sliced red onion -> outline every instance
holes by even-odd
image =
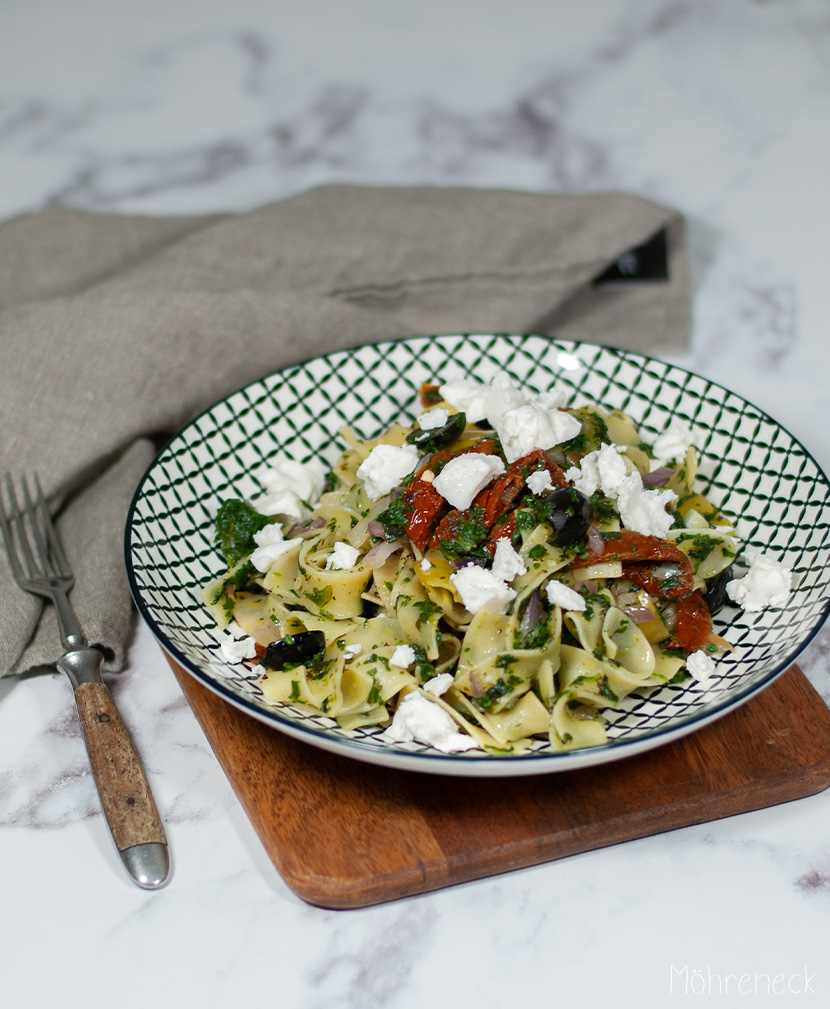
[[[593,580],[586,580],[581,582],[580,581],[580,586],[586,590],[589,595],[597,593],[599,587],[597,582]]]
[[[540,598],[540,590],[537,588],[530,597],[521,620],[519,629],[522,633],[526,632],[537,624],[543,615],[543,611]]]
[[[661,581],[670,578],[674,578],[680,576],[680,569],[678,565],[674,563],[662,563],[654,566],[652,570],[652,574],[654,578]]]
[[[402,549],[404,544],[399,539],[391,542],[384,541],[373,546],[366,554],[364,558],[364,563],[373,570],[381,567],[392,554]]]
[[[623,614],[634,622],[638,624],[647,622],[653,619],[654,615],[651,609],[647,607],[631,606],[623,609]]]
[[[587,535],[587,542],[588,548],[591,554],[601,554],[604,549],[604,539],[596,526],[592,524],[589,529]]]
[[[385,535],[385,529],[382,523],[376,520],[370,520],[367,525],[367,532],[373,537],[383,539]]]
[[[322,518],[318,518],[311,521],[298,523],[291,527],[285,536],[288,539],[300,537],[307,538],[315,533],[326,524]]]
[[[642,482],[644,487],[651,488],[663,486],[674,476],[675,472],[673,469],[666,467],[659,467],[646,474],[642,475]]]
[[[551,449],[546,452],[547,458],[552,462],[562,467],[567,466],[567,461],[561,448],[557,446]]]
[[[469,678],[471,695],[475,698],[481,697],[486,692],[477,672],[471,673]]]

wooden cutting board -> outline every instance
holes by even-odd
[[[795,666],[750,702],[711,725],[649,753],[591,769],[515,779],[456,779],[376,767],[326,752],[283,735],[248,716],[206,689],[168,657],[172,668],[221,765],[276,868],[293,891],[309,903],[328,908],[358,908],[544,862],[628,840],[768,806],[819,792],[830,785],[830,712],[802,672]]]

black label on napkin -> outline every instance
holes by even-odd
[[[668,281],[668,254],[666,229],[662,229],[644,243],[623,253],[593,281],[594,286],[602,288],[617,288],[631,286],[646,282]]]

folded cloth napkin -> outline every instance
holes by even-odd
[[[5,471],[37,468],[77,578],[71,598],[90,641],[104,646],[109,670],[122,669],[132,613],[123,562],[124,524],[134,490],[161,443],[203,409],[247,382],[315,354],[371,341],[434,332],[531,332],[569,336],[648,352],[681,350],[689,332],[689,296],[683,218],[676,211],[627,194],[554,195],[452,188],[376,188],[338,185],[315,189],[243,215],[173,218],[100,215],[58,208],[20,217],[0,226],[0,463]],[[0,675],[50,667],[60,650],[53,609],[16,588],[0,549]],[[592,283],[620,259],[660,232],[666,236],[667,279],[610,288]]]

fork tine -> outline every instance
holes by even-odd
[[[50,575],[55,573],[50,558],[47,543],[41,530],[41,526],[34,508],[26,475],[24,472],[21,476],[21,484],[26,514],[31,532],[31,537],[23,535],[24,526],[21,520],[21,539],[25,541],[24,550],[32,563],[32,574],[40,573]],[[38,554],[38,559],[34,558],[31,548]]]
[[[2,495],[0,495],[0,526],[13,577],[18,580],[24,577],[24,573],[20,564],[12,532],[6,514],[5,504],[2,500]],[[6,473],[6,480],[10,502],[11,502],[12,487],[10,474]],[[14,513],[14,506],[12,509]]]
[[[55,528],[48,510],[39,479],[38,472],[33,473],[37,496],[37,501],[43,521],[43,526],[46,532],[51,549],[51,553],[53,564],[58,574],[67,577],[72,575],[72,571],[66,558]]]
[[[6,483],[11,509],[11,519],[17,529],[17,537],[23,556],[23,562],[18,561],[21,567],[25,565],[28,569],[29,576],[37,576],[39,572],[32,552],[24,521],[24,515],[20,507],[11,477],[7,474]]]

